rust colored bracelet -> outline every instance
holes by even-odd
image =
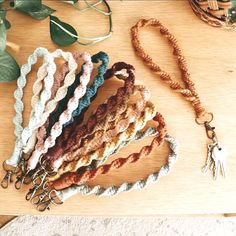
[[[47,183],[48,187],[52,188],[56,190],[60,190],[70,186],[74,184],[78,185],[86,182],[93,179],[99,175],[102,174],[106,174],[110,172],[110,171],[114,169],[118,169],[128,164],[137,162],[137,161],[143,157],[147,156],[155,149],[163,143],[165,135],[166,135],[166,126],[164,120],[164,119],[160,113],[156,113],[155,117],[152,119],[157,122],[158,122],[157,132],[158,130],[159,135],[154,138],[150,145],[145,146],[137,153],[133,153],[128,156],[129,157],[124,158],[120,158],[116,159],[109,164],[103,165],[93,170],[88,170],[81,174],[80,174],[76,172],[70,172],[65,174],[60,178],[52,182]]]
[[[69,172],[75,172],[81,168],[90,165],[93,160],[102,160],[116,149],[122,142],[127,141],[133,138],[137,132],[142,130],[146,126],[148,121],[152,120],[156,113],[156,107],[149,100],[145,105],[142,112],[136,117],[135,121],[130,124],[125,130],[120,132],[115,136],[109,139],[100,146],[93,152],[89,153],[85,155],[77,155],[77,153],[70,153],[72,157],[69,157],[70,161],[69,162],[65,161],[60,168],[55,170],[57,173],[54,177],[54,174],[50,180],[59,178],[63,174]],[[109,135],[109,131],[104,133]]]
[[[212,142],[208,145],[208,157],[205,165],[203,168],[203,172],[205,172],[209,169],[213,169],[214,180],[215,178],[216,180],[221,168],[222,175],[225,176],[225,166],[226,152],[223,148],[218,141],[215,131],[215,127],[212,127],[210,124],[213,119],[213,114],[206,111],[201,102],[198,94],[192,81],[188,70],[186,61],[183,55],[175,37],[156,19],[151,18],[147,20],[143,19],[139,20],[131,29],[131,37],[132,43],[136,53],[144,62],[150,69],[153,73],[157,74],[164,83],[168,84],[171,89],[175,92],[179,93],[183,96],[185,100],[189,101],[193,108],[195,112],[196,116],[196,123],[200,125],[204,125],[206,130],[207,136]],[[177,82],[173,80],[169,74],[161,69],[153,60],[150,55],[146,53],[144,49],[141,45],[140,38],[140,29],[149,26],[159,29],[161,34],[167,39],[169,43],[173,48],[173,54],[176,56],[179,68],[181,72],[181,78],[184,83],[184,86],[182,86]]]

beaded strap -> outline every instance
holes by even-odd
[[[51,88],[53,84],[54,74],[56,70],[56,66],[54,60],[52,56],[47,49],[43,48],[37,48],[32,55],[29,55],[28,62],[21,67],[21,74],[17,81],[17,88],[14,94],[16,101],[14,106],[16,113],[15,118],[14,116],[13,122],[15,125],[15,130],[16,142],[14,150],[12,155],[10,159],[6,160],[7,164],[15,167],[19,164],[21,156],[21,152],[23,148],[26,144],[28,139],[31,135],[33,131],[40,121],[40,118],[45,108],[45,105],[51,95]],[[31,114],[29,122],[28,127],[23,129],[22,125],[23,119],[22,115],[24,107],[22,100],[23,96],[23,89],[26,84],[26,75],[31,71],[32,65],[37,64],[38,57],[44,57],[44,60],[47,65],[47,75],[44,80],[44,88],[40,95],[40,100],[38,101],[36,100],[33,111]],[[36,85],[34,87],[36,92],[37,85],[39,82],[36,81]],[[40,78],[40,85],[41,83],[41,77]],[[34,102],[31,103],[34,104]]]
[[[27,167],[28,171],[34,169],[36,166],[41,155],[46,153],[50,147],[52,147],[55,145],[56,139],[62,133],[63,125],[63,124],[67,122],[71,119],[72,115],[72,113],[78,106],[81,97],[83,97],[86,91],[86,87],[89,81],[93,66],[90,56],[87,53],[86,57],[87,57],[86,61],[90,61],[90,62],[89,66],[84,67],[83,75],[81,77],[80,85],[75,89],[74,96],[69,100],[67,108],[59,117],[59,121],[54,124],[51,130],[49,137],[45,140],[44,144],[37,147],[36,148],[29,160],[28,163]]]
[[[128,183],[126,182],[122,184],[117,186],[113,186],[106,188],[102,187],[99,185],[92,187],[88,185],[76,185],[66,188],[65,189],[56,191],[56,194],[58,198],[59,198],[61,202],[64,202],[71,197],[79,193],[83,195],[89,195],[94,194],[98,196],[113,196],[117,195],[122,192],[130,192],[130,191],[142,189],[146,187],[159,181],[161,177],[168,175],[178,158],[178,147],[179,145],[175,138],[169,135],[165,135],[165,139],[169,144],[171,151],[169,155],[168,154],[168,159],[165,165],[162,166],[158,172],[155,172],[151,174],[146,178],[142,180],[139,180],[133,183]]]
[[[67,161],[71,161],[69,162],[64,162],[60,169],[58,170],[56,176],[55,174],[55,178],[57,178],[64,173],[69,172],[74,172],[81,167],[90,165],[93,160],[103,160],[105,156],[106,156],[113,151],[111,150],[117,149],[118,147],[122,142],[133,138],[137,132],[138,131],[144,128],[148,121],[152,120],[156,113],[156,109],[154,105],[150,102],[148,102],[144,109],[143,114],[138,117],[134,123],[130,124],[129,128],[126,131],[119,134],[115,137],[107,142],[104,143],[103,147],[100,148],[95,151],[91,154],[88,154],[84,156],[76,155],[78,153],[72,153],[68,158],[67,156]]]
[[[76,184],[78,185],[86,182],[92,179],[101,174],[106,174],[112,170],[114,169],[118,169],[130,163],[134,163],[136,162],[141,158],[150,154],[152,151],[163,143],[166,132],[166,126],[163,118],[161,114],[156,112],[156,116],[152,119],[158,122],[158,130],[159,134],[158,137],[155,137],[150,145],[142,147],[142,148],[139,153],[133,153],[128,156],[129,157],[123,158],[119,158],[106,165],[103,165],[94,170],[88,170],[81,174],[75,173],[77,172],[72,172],[64,174],[61,178],[57,179],[56,181],[50,182],[47,184],[52,188],[58,190],[71,186],[72,184]]]
[[[102,120],[106,113],[110,111],[114,106],[117,106],[123,102],[123,98],[128,94],[132,94],[133,92],[135,78],[134,75],[134,67],[130,65],[123,62],[120,62],[113,65],[111,69],[106,72],[105,78],[111,78],[111,77],[124,69],[128,72],[128,77],[120,77],[120,79],[124,80],[124,86],[118,89],[116,94],[112,96],[104,103],[99,105],[96,111],[89,119],[86,124],[80,127],[76,127],[74,123],[69,126],[65,128],[63,135],[69,137],[70,133],[70,138],[66,140],[68,142],[64,142],[64,138],[61,136],[58,140],[58,144],[55,148],[48,150],[50,151],[46,154],[52,167],[54,162],[60,160],[61,164],[66,161],[60,157],[68,151],[69,151],[72,146],[78,143],[80,139],[86,135],[86,134],[91,132],[99,121]]]

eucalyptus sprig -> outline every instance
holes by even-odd
[[[91,38],[87,37],[79,37],[76,30],[69,24],[62,21],[57,17],[51,15],[57,10],[55,10],[42,3],[42,0],[11,0],[9,6],[6,7],[8,1],[0,0],[0,82],[6,82],[14,80],[18,78],[20,73],[19,67],[16,61],[6,50],[6,42],[7,36],[6,31],[11,27],[11,23],[6,19],[7,12],[11,10],[19,11],[37,20],[42,20],[50,16],[50,34],[52,41],[58,45],[63,46],[67,46],[77,42],[83,45],[88,45],[96,43],[106,39],[111,36],[112,32],[112,26],[111,9],[106,0],[100,0],[93,4],[88,3],[87,0],[84,0],[87,6],[87,7],[83,9],[79,9],[77,5],[78,0],[66,0],[60,1],[72,5],[78,10],[82,12],[89,9],[93,9],[109,17],[109,31],[106,35],[98,37]],[[108,10],[108,12],[103,11],[96,6],[104,2]]]

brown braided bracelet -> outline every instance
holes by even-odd
[[[48,185],[51,188],[58,190],[63,189],[72,185],[75,184],[79,185],[93,179],[99,175],[102,174],[106,174],[115,169],[118,169],[122,167],[131,163],[135,163],[143,157],[147,156],[155,149],[163,143],[165,135],[166,135],[166,126],[164,120],[164,119],[160,113],[157,113],[153,120],[158,122],[158,126],[157,128],[159,135],[154,138],[150,145],[145,146],[137,153],[133,153],[128,156],[129,157],[123,158],[118,158],[113,161],[109,164],[103,165],[93,170],[88,170],[81,174],[79,174],[76,172],[70,172],[65,174],[60,178],[52,182],[49,182]]]
[[[205,173],[209,169],[213,169],[213,173],[215,180],[217,177],[221,167],[222,174],[224,177],[225,173],[224,166],[226,157],[225,152],[219,143],[215,131],[215,127],[210,126],[210,123],[213,119],[213,114],[206,111],[201,102],[194,85],[190,78],[190,74],[189,74],[186,61],[183,55],[175,37],[156,19],[151,18],[147,20],[143,19],[139,20],[131,29],[131,40],[136,53],[153,72],[158,75],[163,82],[169,85],[169,86],[173,91],[181,94],[186,100],[190,102],[194,109],[196,116],[196,123],[200,125],[204,125],[206,130],[207,136],[212,142],[208,145],[208,157],[205,165],[203,169]],[[161,69],[153,60],[150,55],[146,53],[144,49],[141,45],[139,32],[141,28],[148,27],[146,26],[150,26],[159,29],[161,34],[167,39],[169,43],[173,48],[173,52],[174,56],[176,56],[179,68],[181,72],[181,78],[185,86],[181,86],[181,84],[173,80],[169,74]]]
[[[68,151],[76,144],[87,134],[90,133],[98,122],[103,119],[104,115],[108,112],[114,107],[122,103],[123,99],[126,94],[132,94],[134,86],[134,67],[123,62],[120,62],[113,65],[112,68],[107,71],[105,77],[107,79],[115,75],[116,73],[125,69],[127,71],[128,77],[119,76],[124,82],[124,86],[118,89],[116,95],[111,96],[106,103],[99,105],[95,113],[88,120],[87,124],[79,127],[74,124],[70,125],[65,128],[64,135],[70,138],[65,141],[63,137],[58,138],[57,144],[54,148],[50,149],[47,154],[47,158],[49,161],[50,165],[53,165],[54,160],[55,161]],[[69,132],[72,132],[72,134],[68,135]]]

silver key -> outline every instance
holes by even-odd
[[[214,170],[213,168],[214,174],[214,179],[218,179],[217,178],[221,169],[222,176],[225,177],[226,172],[225,168],[226,162],[227,153],[225,149],[221,146],[218,144],[214,146],[213,145],[211,152],[211,156],[214,163]]]
[[[202,169],[203,173],[207,173],[208,170],[211,169],[212,165],[213,165],[212,152],[213,145],[211,144],[209,144],[208,147],[208,153],[206,162]]]

